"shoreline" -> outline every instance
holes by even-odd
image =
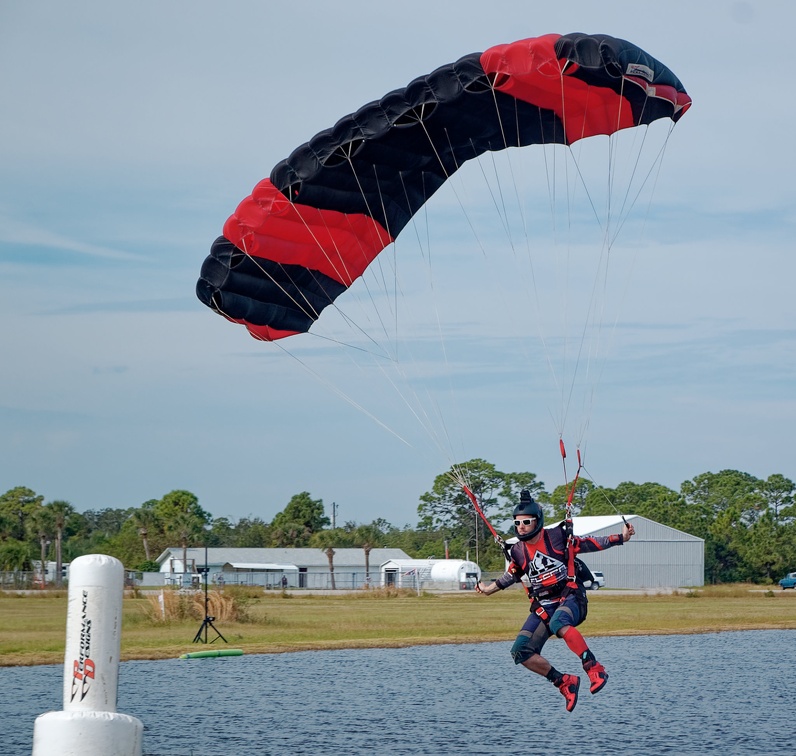
[[[262,596],[250,600],[239,620],[218,616],[213,624],[228,643],[208,635],[209,644],[193,642],[202,619],[189,618],[170,622],[155,622],[151,616],[151,602],[144,598],[126,598],[124,602],[120,661],[153,661],[178,658],[185,653],[210,648],[240,648],[246,654],[264,655],[315,651],[512,642],[528,611],[526,598],[511,590],[489,597],[471,593],[407,595],[385,598],[359,594]],[[586,638],[685,635],[761,630],[796,630],[796,591],[775,591],[757,586],[737,586],[655,594],[603,589],[589,593],[589,614],[582,627]],[[64,664],[67,597],[63,596],[10,597],[0,595],[0,614],[5,618],[0,630],[0,668]]]

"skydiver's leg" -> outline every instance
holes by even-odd
[[[542,675],[546,675],[550,667],[549,663],[540,656],[541,650],[551,634],[546,624],[535,613],[530,613],[519,633],[511,649],[511,654],[515,664],[521,664],[530,670]],[[535,661],[538,657],[542,662]]]
[[[555,685],[565,698],[567,711],[572,711],[577,701],[580,679],[576,676],[561,673],[552,666],[547,659],[541,656],[541,650],[551,633],[546,624],[531,612],[512,646],[511,653],[516,665],[520,664],[529,670],[543,676]]]
[[[608,674],[592,653],[580,631],[575,626],[581,622],[580,606],[573,594],[566,599],[553,615],[550,622],[550,630],[565,641],[569,649],[580,658],[583,668],[590,680],[590,690],[592,694],[601,690],[607,682]]]

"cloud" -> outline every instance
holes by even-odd
[[[0,214],[0,245],[9,245],[3,255],[3,259],[26,263],[35,262],[44,257],[48,262],[53,258],[52,253],[72,253],[80,257],[122,261],[145,261],[144,256],[123,250],[115,249],[69,238],[42,227],[27,223],[21,219]],[[58,259],[67,260],[73,255],[59,255]]]
[[[505,470],[532,470],[551,488],[561,481],[556,428],[595,279],[594,259],[602,249],[588,213],[572,213],[565,196],[582,197],[572,160],[600,186],[603,156],[571,150],[568,181],[545,164],[552,151],[487,157],[484,173],[510,159],[518,170],[500,183],[504,202],[525,212],[507,234],[477,165],[464,170],[428,204],[429,224],[409,227],[377,271],[340,300],[340,308],[378,343],[359,356],[367,340],[330,308],[313,335],[280,345],[261,343],[200,305],[193,292],[202,261],[236,204],[293,149],[344,114],[461,55],[524,36],[579,29],[623,36],[670,64],[694,98],[694,106],[665,140],[663,168],[651,174],[644,194],[611,250],[609,283],[600,293],[604,330],[589,378],[598,393],[588,417],[589,466],[600,482],[659,480],[671,486],[713,467],[793,475],[787,433],[796,420],[791,394],[794,346],[793,176],[796,162],[786,131],[796,115],[793,98],[781,95],[796,7],[781,3],[730,3],[710,9],[675,0],[649,24],[634,2],[543,4],[506,0],[496,14],[469,0],[388,4],[351,0],[343,13],[332,3],[176,2],[132,7],[85,0],[67,4],[48,0],[4,6],[0,42],[0,95],[10,116],[0,121],[0,267],[0,334],[4,479],[84,507],[134,506],[179,487],[193,490],[214,515],[271,517],[299,490],[338,504],[342,520],[414,522],[417,499],[451,461],[483,456]],[[394,434],[338,396],[335,389],[362,405]],[[583,423],[570,423],[570,445]]]

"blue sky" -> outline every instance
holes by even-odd
[[[588,471],[599,485],[654,481],[673,487],[703,472],[731,468],[764,477],[776,472],[794,478],[789,430],[794,426],[795,302],[793,99],[788,93],[794,7],[784,2],[669,2],[654,12],[630,2],[546,4],[506,0],[497,13],[469,0],[395,3],[146,2],[122,7],[102,2],[5,2],[0,10],[0,166],[0,490],[25,485],[49,499],[67,499],[80,510],[134,506],[178,488],[193,491],[214,516],[271,518],[300,490],[338,506],[338,521],[415,523],[418,498],[451,463],[481,456],[505,471],[531,470],[551,489],[563,482],[550,380],[536,344],[536,322],[495,314],[529,298],[508,273],[485,285],[492,271],[464,264],[460,249],[468,244],[454,194],[440,193],[433,208],[434,281],[449,362],[424,349],[436,315],[420,316],[426,296],[412,285],[411,240],[398,240],[405,289],[398,307],[418,316],[401,327],[415,354],[410,384],[393,403],[389,376],[379,382],[344,350],[316,340],[285,349],[259,343],[197,302],[193,291],[202,261],[238,202],[299,144],[367,102],[469,52],[541,33],[585,31],[627,38],[671,66],[696,103],[671,135],[651,203],[618,247],[617,312],[590,408],[584,450]],[[428,389],[443,444],[432,444],[401,402]],[[560,313],[560,293],[538,302],[544,314]],[[474,191],[469,219],[479,216],[484,200]],[[581,433],[562,428],[571,451]]]

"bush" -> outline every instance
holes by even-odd
[[[205,594],[201,592],[182,592],[161,590],[158,594],[149,594],[144,609],[145,614],[154,624],[165,624],[173,621],[200,620],[205,619]],[[218,591],[209,591],[207,595],[207,615],[224,622],[249,622],[248,607],[248,598]]]

